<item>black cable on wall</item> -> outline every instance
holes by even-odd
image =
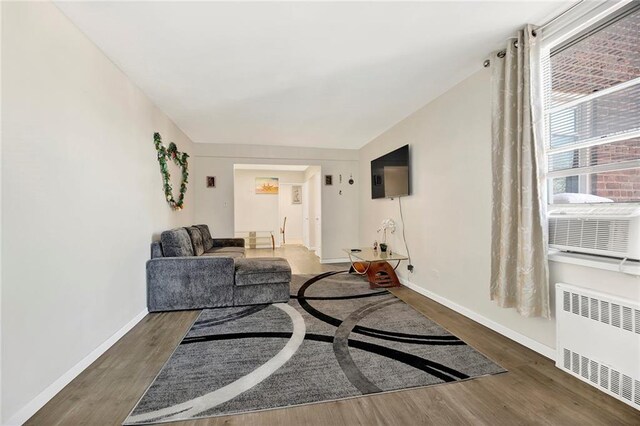
[[[413,272],[413,267],[410,253],[409,248],[406,241],[405,227],[405,223],[403,215],[402,205],[401,201],[401,197],[398,197],[399,205],[400,215],[402,226],[402,232],[403,240],[407,254],[408,260],[408,265],[407,267],[410,272]]]

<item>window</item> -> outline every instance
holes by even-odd
[[[545,96],[545,113],[549,203],[640,202],[640,9],[637,5],[624,10],[615,17],[590,29],[551,49],[543,61]]]

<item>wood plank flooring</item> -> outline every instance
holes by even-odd
[[[445,384],[331,402],[238,415],[171,423],[180,425],[393,425],[640,425],[640,412],[598,391],[556,368],[550,360],[405,287],[392,289],[394,294],[509,370],[508,373],[449,384]],[[149,315],[73,381],[28,421],[28,425],[116,425],[122,422],[150,384],[199,313],[199,311],[185,311]],[[301,246],[288,246],[274,251],[267,249],[249,250],[248,257],[280,256],[288,258],[294,274],[314,274],[330,270],[343,269],[346,265],[323,265],[309,252]]]

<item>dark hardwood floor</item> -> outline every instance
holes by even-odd
[[[403,286],[392,291],[400,298],[506,368],[508,373],[449,384],[445,384],[336,401],[246,414],[172,423],[178,425],[369,425],[414,425],[419,424],[452,425],[640,425],[640,412],[602,393],[554,367],[552,361]],[[32,425],[102,425],[121,424],[152,381],[197,316],[200,311],[186,311],[149,315],[73,381],[26,423]],[[248,256],[284,256],[291,262],[293,273],[313,274],[342,268],[346,265],[321,265],[316,257],[300,246],[287,246],[274,252],[270,250],[250,250]]]

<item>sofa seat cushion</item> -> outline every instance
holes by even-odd
[[[290,299],[290,282],[284,282],[282,283],[278,283],[255,285],[234,286],[233,292],[234,306],[280,303],[287,303]]]
[[[240,286],[259,285],[277,283],[289,283],[291,280],[291,269],[287,261],[282,258],[240,258],[235,260],[235,285]]]
[[[162,252],[165,257],[183,257],[194,256],[194,250],[188,232],[183,227],[171,230],[162,232],[161,237]]]
[[[195,225],[195,227],[199,229],[201,233],[205,252],[210,250],[213,246],[214,245],[213,241],[208,225],[204,224]]]
[[[235,259],[244,257],[244,253],[230,252],[221,252],[218,251],[214,252],[206,252],[201,256],[214,257],[223,257]]]
[[[195,255],[198,256],[202,255],[205,251],[203,242],[203,238],[200,229],[194,226],[185,228],[187,231],[190,237]]]

